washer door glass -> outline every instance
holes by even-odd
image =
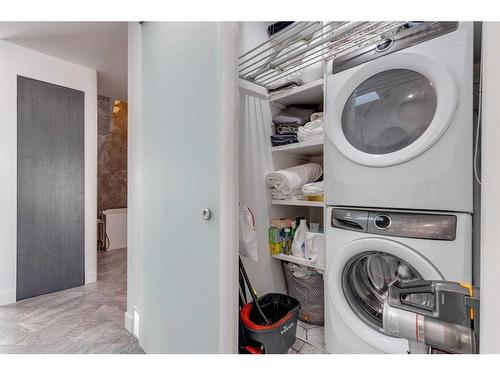
[[[383,308],[385,300],[388,298],[388,289],[390,285],[397,281],[406,282],[423,279],[419,273],[410,265],[396,256],[381,252],[371,251],[356,255],[348,261],[344,268],[342,276],[342,287],[348,303],[353,311],[360,319],[373,328],[383,333]],[[411,302],[427,305],[432,304],[432,297],[427,295],[421,295],[418,301]]]
[[[412,70],[404,69],[391,69],[376,74],[363,82],[352,92],[343,109],[341,121],[343,133],[350,144],[357,149],[368,154],[387,154],[403,149],[417,140],[427,129],[431,123],[436,112],[437,102],[436,92],[431,81],[421,74]]]

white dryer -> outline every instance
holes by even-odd
[[[327,137],[325,149],[326,204],[366,207],[442,210],[460,212],[472,212],[472,186],[473,110],[472,106],[473,50],[473,22],[430,22],[397,33],[391,37],[333,60],[326,84],[326,109],[325,126]]]
[[[331,353],[406,353],[408,349],[408,341],[385,334],[382,328],[382,317],[383,305],[388,293],[388,286],[397,280],[402,282],[421,279],[426,280],[442,280],[471,282],[471,261],[472,255],[471,232],[471,215],[464,213],[409,211],[393,210],[381,211],[332,207],[328,207],[327,216],[329,223],[326,230],[325,297],[325,339],[327,351]]]

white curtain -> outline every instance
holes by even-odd
[[[270,145],[271,126],[272,118],[271,108],[267,99],[263,96],[244,89],[240,89],[240,142],[239,146],[240,154],[240,204],[248,206],[255,216],[258,245],[258,261],[242,257],[245,267],[254,286],[260,295],[270,292],[284,292],[285,288],[284,280],[280,262],[270,256],[268,244],[268,228],[271,216],[280,217],[278,212],[272,207],[269,193],[265,183],[265,175],[275,170]]]

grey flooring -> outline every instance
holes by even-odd
[[[300,321],[298,321],[297,331],[296,336],[296,340],[293,346],[289,350],[288,354],[325,354],[324,327],[310,324]]]
[[[126,308],[126,285],[127,281],[126,262],[127,254],[125,248],[98,255],[98,279],[96,283],[23,300],[14,304],[0,307],[0,353],[56,353],[60,354],[81,353],[109,354],[130,353],[144,353],[136,339],[124,328],[124,315]]]

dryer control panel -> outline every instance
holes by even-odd
[[[332,63],[332,75],[386,55],[412,46],[457,30],[458,26],[458,22],[451,22],[424,22],[416,26],[402,30],[394,34],[381,39],[372,44],[367,45],[334,59]]]
[[[334,208],[331,215],[331,226],[337,228],[388,236],[424,239],[453,241],[456,237],[456,233],[457,217],[453,215],[415,212],[389,211],[371,211]]]

